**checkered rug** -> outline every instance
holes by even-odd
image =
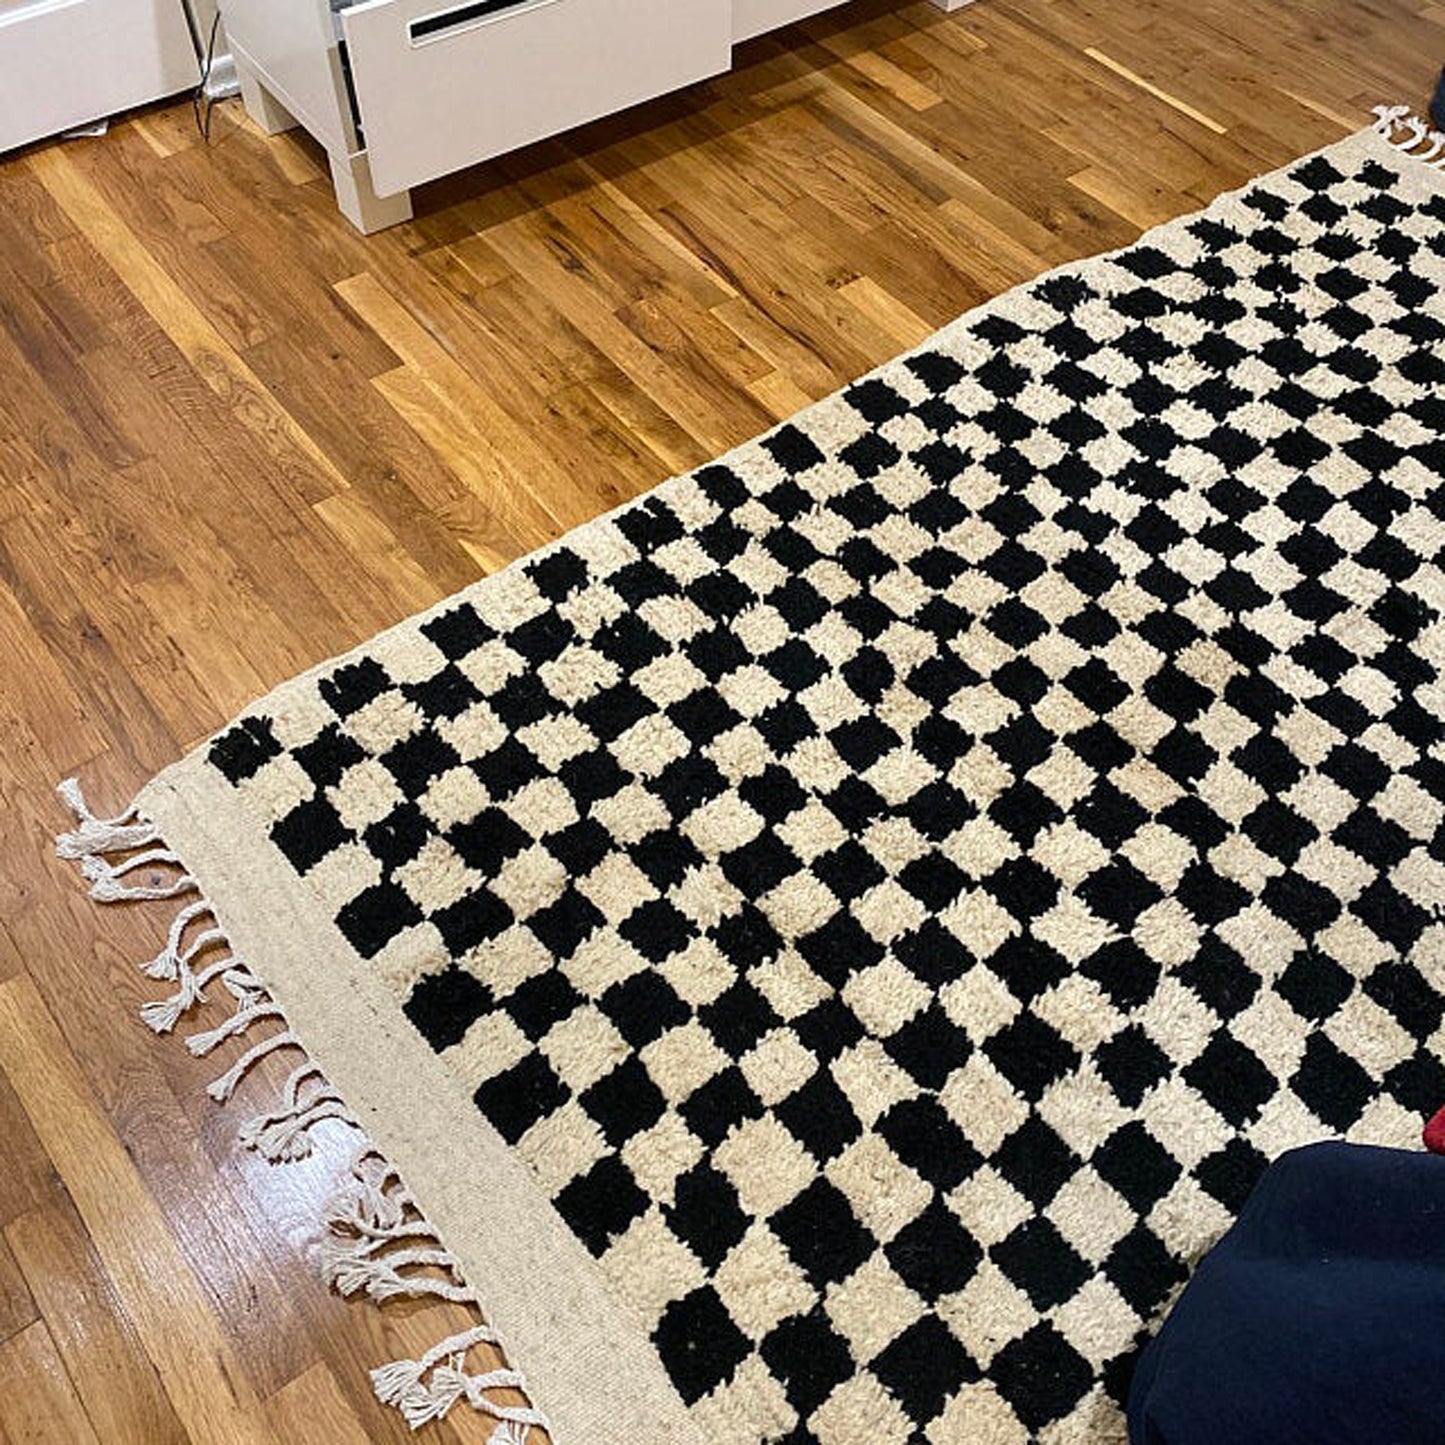
[[[502,1140],[662,1367],[698,1439],[712,1445],[981,1445],[1111,1439],[1136,1348],[1273,1155],[1329,1134],[1407,1144],[1445,1097],[1445,743],[1445,575],[1445,188],[1438,173],[1366,132],[1100,258],[1022,286],[787,424],[283,689],[218,737],[199,759],[414,1029],[457,1091]]]

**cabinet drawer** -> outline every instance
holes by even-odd
[[[379,194],[388,195],[725,70],[730,64],[732,0],[432,0],[370,0],[341,14],[373,184]]]

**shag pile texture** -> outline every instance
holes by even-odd
[[[1441,174],[1367,131],[1102,257],[1022,286],[773,432],[279,690],[141,795],[140,805],[198,880],[224,929],[401,1176],[488,1305],[563,1445],[1087,1441],[1109,1438],[1137,1345],[1272,1156],[1326,1135],[1407,1144],[1445,1096],[1445,804],[1442,700],[1445,519],[1445,191]]]

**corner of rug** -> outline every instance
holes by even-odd
[[[187,1036],[186,1047],[199,1058],[235,1041],[249,1041],[206,1090],[216,1103],[228,1103],[245,1075],[267,1055],[289,1051],[299,1058],[271,1110],[238,1125],[239,1144],[278,1165],[312,1155],[311,1131],[324,1120],[338,1120],[356,1133],[354,1150],[321,1214],[320,1257],[322,1278],[344,1298],[363,1296],[380,1305],[391,1299],[435,1299],[466,1305],[478,1315],[477,1325],[440,1341],[418,1358],[392,1361],[369,1372],[378,1400],[397,1409],[413,1430],[443,1417],[461,1401],[495,1422],[487,1445],[524,1445],[532,1426],[548,1429],[546,1417],[533,1406],[502,1403],[491,1391],[527,1391],[524,1375],[509,1366],[468,1374],[465,1357],[478,1344],[504,1349],[496,1331],[482,1320],[481,1303],[400,1178],[323,1075],[261,981],[236,954],[198,882],[134,803],[117,817],[100,818],[91,811],[75,778],[62,781],[56,789],[77,823],[55,839],[58,857],[78,863],[94,900],[100,903],[181,901],[159,953],[139,965],[146,977],[173,985],[173,992],[140,1008],[141,1020],[156,1034],[171,1033],[217,984],[234,1000],[234,1011],[220,1025]],[[271,1031],[251,1031],[269,1021]]]
[[[1373,128],[1398,151],[1440,172],[1445,172],[1445,132],[1432,128],[1406,104],[1388,105],[1381,104],[1373,107],[1371,113],[1378,117]]]

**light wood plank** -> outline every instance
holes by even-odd
[[[220,335],[206,313],[190,299],[139,241],[125,222],[62,151],[53,147],[34,152],[29,164],[51,195],[105,256],[143,306],[163,328],[211,388],[229,401],[238,419],[272,449],[295,448],[339,491],[349,484]]]
[[[1189,118],[1221,136],[1227,132],[1227,127],[1218,121],[1162,88],[1155,85],[1136,72],[1095,47],[1085,47],[1084,53],[1142,90],[1160,100]]]
[[[37,1319],[39,1312],[26,1284],[22,1271],[7,1243],[0,1237],[0,1342],[7,1340]]]
[[[129,1319],[91,1247],[87,1231],[66,1199],[16,1219],[5,1232],[6,1241],[33,1293],[55,1347],[86,1403],[86,1411],[102,1441],[145,1441],[147,1445],[170,1445],[187,1439]]]
[[[0,1345],[0,1435],[11,1445],[97,1445],[97,1436],[67,1374],[43,1321],[38,1321]]]
[[[141,1180],[122,1145],[101,1114],[75,1062],[33,984],[24,976],[0,985],[0,1064],[76,1205],[97,1252],[191,1440],[236,1443],[264,1440],[256,1403],[232,1357],[229,1346],[158,1205]]]

